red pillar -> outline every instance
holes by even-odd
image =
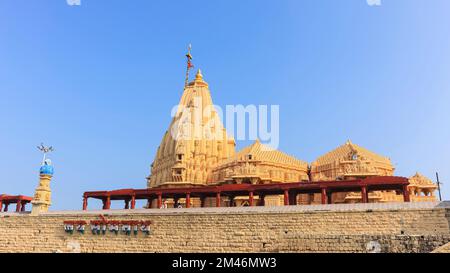
[[[17,200],[16,207],[16,212],[20,212],[21,210],[21,200]]]
[[[131,201],[131,209],[135,209],[136,201],[135,195],[133,193]]]
[[[265,195],[263,194],[259,194],[259,206],[265,206]]]
[[[254,200],[254,195],[253,191],[250,191],[249,194],[249,206],[253,206]]]
[[[321,202],[322,204],[326,204],[327,202],[327,193],[326,188],[322,188],[321,191]]]
[[[308,193],[308,204],[312,204],[314,201],[314,195],[315,197],[314,193],[310,193],[309,195]]]
[[[3,200],[0,200],[0,213],[2,211],[3,207]]]
[[[289,204],[292,205],[297,205],[297,194],[295,192],[291,192],[291,194],[289,196]]]
[[[216,195],[216,207],[220,207],[221,205],[221,199],[220,192],[217,192]]]
[[[87,210],[88,201],[88,197],[86,196],[84,196],[83,199],[83,208],[81,209],[86,210]]]
[[[234,202],[235,196],[231,196],[229,197],[230,207],[234,207]]]
[[[361,193],[362,203],[368,203],[367,187],[366,186],[362,186],[361,189]]]
[[[190,208],[190,193],[186,193],[186,205],[185,203],[186,208]]]
[[[161,208],[162,204],[162,194],[160,193],[158,194],[157,207],[160,208]]]
[[[404,202],[410,202],[410,198],[409,191],[406,184],[405,186],[404,184],[403,189],[403,194]]]
[[[111,201],[109,194],[106,198],[106,199],[104,203],[104,208],[105,210],[109,210],[110,209]]]
[[[284,190],[284,204],[285,206],[289,205],[289,194],[288,190]]]

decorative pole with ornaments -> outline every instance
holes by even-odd
[[[32,210],[31,215],[37,215],[43,212],[47,212],[49,207],[51,204],[51,195],[50,182],[52,178],[54,171],[51,160],[47,158],[47,153],[54,151],[52,146],[47,147],[42,144],[37,148],[44,153],[42,163],[40,169],[40,179],[38,187],[36,189],[33,200],[31,201],[32,205]]]

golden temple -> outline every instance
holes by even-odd
[[[228,134],[213,105],[209,87],[199,69],[194,80],[186,84],[175,114],[169,127],[164,135],[151,167],[151,173],[147,178],[147,187],[151,189],[160,188],[167,188],[209,186],[229,184],[267,184],[276,183],[330,181],[345,181],[361,179],[374,176],[392,176],[395,170],[389,158],[377,154],[355,144],[350,141],[318,158],[310,164],[280,151],[269,148],[257,140],[251,145],[237,152],[234,138]],[[436,183],[417,173],[409,179],[410,183],[408,187],[411,201],[435,201]],[[404,196],[399,192],[387,190],[370,192],[367,202],[401,202]],[[331,197],[332,203],[350,203],[361,202],[361,194],[354,192],[334,192]],[[319,204],[322,200],[319,192],[308,194],[298,194],[296,204]],[[248,196],[237,196],[228,201],[230,205],[248,205]],[[282,205],[283,195],[266,198],[264,205]],[[213,206],[213,197],[201,203]],[[200,203],[191,198],[189,207]],[[183,203],[184,198],[176,201]],[[191,66],[188,62],[188,73]],[[152,208],[157,205],[153,201]]]

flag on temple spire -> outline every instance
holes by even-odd
[[[192,63],[192,56],[190,52],[191,52],[191,44],[189,44],[188,49],[188,53],[186,54],[187,60],[187,68],[186,72],[185,87],[187,86],[189,78],[189,70],[195,66]]]
[[[191,48],[191,44],[189,44],[188,49],[188,53],[186,54],[187,60],[187,61],[188,68],[192,68],[195,66],[192,63],[192,55],[190,54]]]

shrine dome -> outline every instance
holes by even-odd
[[[52,165],[51,166],[51,162],[48,158],[40,168],[40,174],[43,175],[48,175],[52,176],[54,172],[54,169]]]

